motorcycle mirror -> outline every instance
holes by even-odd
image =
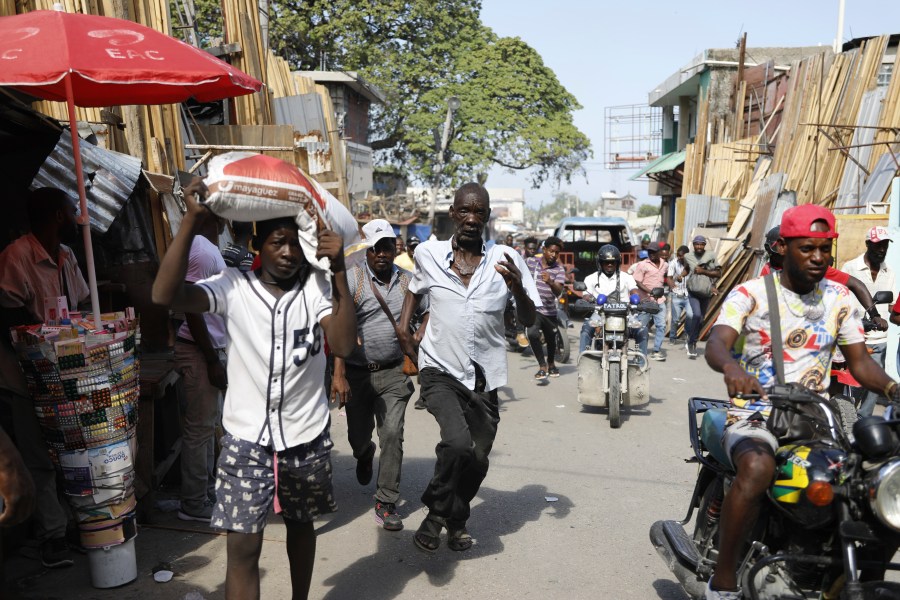
[[[607,300],[607,296],[604,294],[599,294],[596,299],[596,303],[597,305],[601,305],[605,304]]]
[[[896,444],[896,441],[887,422],[879,417],[872,416],[859,419],[853,426],[853,434],[857,444],[867,459],[876,460],[883,458],[891,454]]]
[[[573,290],[582,292],[587,290],[587,287],[585,283],[581,281],[577,281],[573,283]]]
[[[893,302],[893,293],[890,291],[879,291],[874,294],[873,299],[874,304],[887,304]]]
[[[663,296],[665,291],[663,287],[656,287],[651,290],[651,296],[655,298],[659,298]]]
[[[632,294],[629,298],[630,303],[633,305],[638,305],[640,302],[640,296],[637,294]]]

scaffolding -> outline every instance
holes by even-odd
[[[642,168],[660,156],[662,149],[662,109],[644,104],[634,104],[605,107],[605,167],[610,170]]]

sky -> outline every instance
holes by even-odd
[[[535,208],[543,201],[549,203],[557,191],[575,192],[582,200],[596,201],[602,192],[613,190],[623,195],[629,191],[641,200],[659,201],[647,193],[647,183],[627,180],[636,171],[604,169],[604,107],[647,103],[648,92],[690,62],[692,58],[708,48],[735,48],[743,32],[747,32],[747,47],[832,45],[837,33],[838,0],[756,0],[752,2],[689,0],[682,2],[654,0],[553,0],[482,0],[482,22],[503,37],[519,37],[532,46],[584,108],[574,114],[575,125],[590,138],[594,155],[585,165],[587,173],[557,188],[553,182],[534,190],[523,173],[510,174],[497,168],[488,174],[487,188],[525,188],[526,203]],[[843,39],[900,32],[900,2],[884,0],[846,0]]]

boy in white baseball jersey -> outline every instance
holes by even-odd
[[[258,222],[254,247],[258,248],[262,267],[250,273],[232,269],[191,285],[184,281],[191,242],[205,209],[194,197],[207,191],[199,177],[184,189],[187,211],[181,227],[161,263],[153,289],[153,301],[186,312],[211,312],[222,316],[226,322],[229,384],[223,414],[224,439],[217,467],[216,504],[210,525],[228,530],[227,550],[226,599],[259,599],[260,592],[258,564],[269,505],[282,514],[287,531],[287,547],[294,598],[307,598],[314,563],[316,542],[312,518],[335,509],[331,485],[329,414],[323,383],[325,366],[324,336],[336,356],[347,357],[355,347],[355,309],[347,288],[341,236],[328,230],[319,234],[317,256],[330,258],[333,277],[311,267],[302,254],[295,222],[289,218]]]

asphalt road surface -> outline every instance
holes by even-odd
[[[413,533],[425,515],[419,497],[432,472],[438,429],[429,413],[408,407],[400,512],[407,528],[395,533],[380,530],[373,518],[374,483],[362,488],[356,481],[342,413],[334,409],[332,422],[334,481],[340,511],[318,522],[318,552],[310,597],[330,600],[411,598],[446,599],[651,599],[682,600],[686,597],[649,542],[648,531],[653,520],[683,517],[697,467],[685,461],[691,453],[687,432],[687,398],[693,395],[721,397],[724,392],[721,376],[712,372],[701,358],[689,361],[682,346],[666,345],[668,361],[651,364],[651,401],[625,415],[621,429],[610,429],[604,410],[583,409],[578,402],[575,363],[560,365],[561,377],[539,386],[532,379],[537,367],[531,355],[508,354],[510,383],[500,390],[501,421],[489,473],[473,506],[469,529],[478,542],[468,553],[454,553],[443,545],[435,555],[426,555],[413,546]],[[136,540],[138,579],[113,591],[92,588],[86,556],[78,556],[75,568],[52,571],[43,570],[28,547],[10,561],[7,572],[25,598],[138,599],[224,598],[225,538],[199,524],[183,523],[168,512],[152,526],[142,527]],[[262,598],[290,598],[290,588],[284,544],[284,529],[278,517],[271,517],[261,559]],[[155,583],[151,571],[163,564],[175,573],[169,583]],[[578,329],[569,329],[574,344]]]

